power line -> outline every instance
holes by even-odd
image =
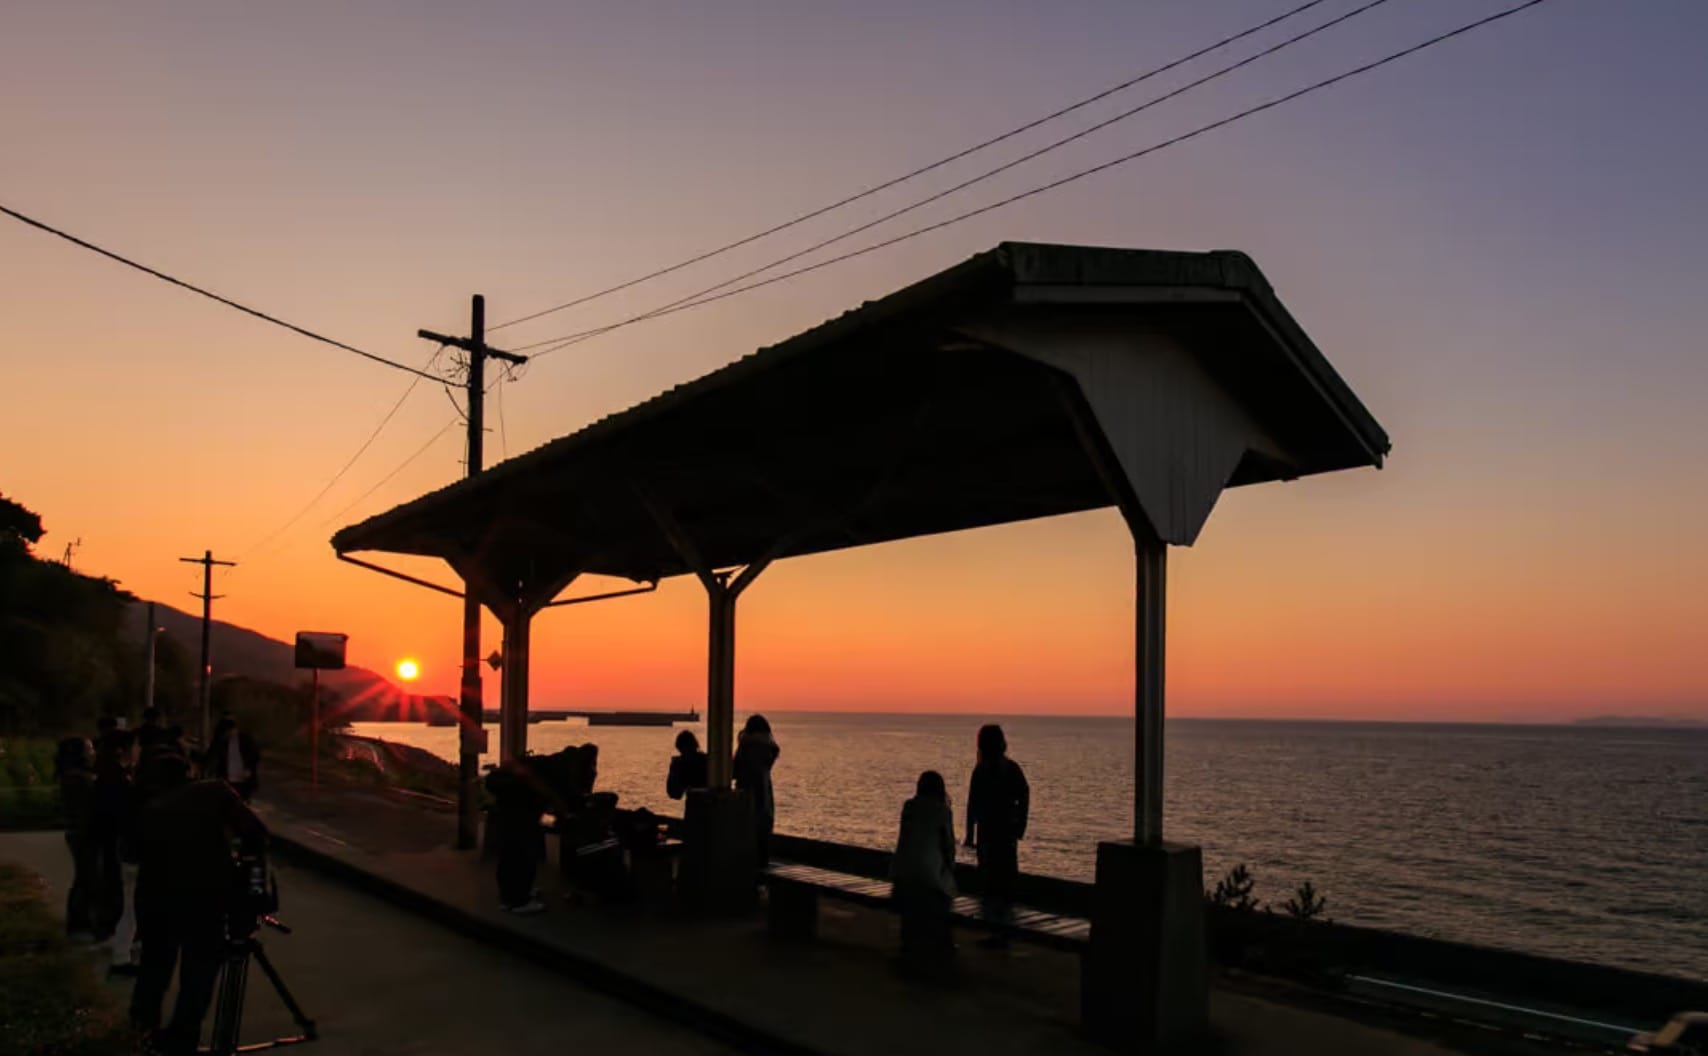
[[[268,543],[283,535],[325,497],[344,477],[375,441],[400,410],[423,378],[415,376],[400,396],[357,449],[316,495],[281,525],[252,545],[239,556],[252,555],[264,549]],[[446,347],[441,345],[429,359],[425,369],[430,371]]]
[[[861,256],[931,233],[1044,193],[1163,150],[1353,78],[1546,2],[1546,0],[1527,1],[1435,36],[1397,52],[1253,106],[1232,115],[1111,160],[949,218],[782,274],[697,299],[677,303],[600,327],[561,336],[547,348],[535,355],[535,359],[578,342],[642,321],[696,308],[758,289]]]
[[[316,528],[323,529],[339,521],[428,452],[449,430],[462,423],[457,419],[453,419],[442,426],[420,447],[350,503],[318,523]],[[283,543],[284,550],[296,545],[292,542]]]
[[[441,438],[454,427],[460,424],[459,419],[453,419],[444,424],[428,441],[356,499],[320,523],[320,527],[325,527],[340,520],[421,457]]]
[[[501,453],[501,460],[508,459],[507,442],[507,429],[504,410],[504,383],[510,379],[510,371],[507,367],[499,376],[495,382],[496,390],[496,402],[500,429]]]
[[[0,212],[33,227],[161,280],[314,340],[428,380],[439,381],[437,377],[402,363],[325,336],[223,296],[143,264],[0,204]]]
[[[1383,4],[1389,0],[1369,0],[1363,5],[1187,83],[1079,131],[1054,141],[954,185],[799,250],[680,298],[626,321],[636,321],[677,308],[806,256],[948,197],[1139,114],[1308,39]],[[519,352],[549,345],[556,346],[566,338],[560,336],[520,347]]]
[[[490,327],[489,332],[520,324],[580,305],[675,272],[778,233],[874,195],[1006,141],[1280,23],[1321,4],[1325,0],[1310,0],[1266,21],[1216,42],[1166,64],[1149,70],[1055,111],[896,177],[753,234],[696,255],[674,264],[554,306]]]
[[[454,390],[449,385],[445,385],[443,390],[459,421],[466,422],[468,416],[462,405],[458,404]],[[466,363],[464,367],[466,370]]]

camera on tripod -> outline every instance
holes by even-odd
[[[288,935],[291,930],[273,917],[279,906],[277,883],[269,870],[264,853],[258,848],[240,845],[233,850],[232,884],[227,898],[226,953],[218,988],[212,1039],[207,1052],[212,1056],[223,1056],[315,1040],[318,1036],[315,1023],[305,1014],[271,962],[256,934],[263,924]],[[239,1043],[250,962],[258,965],[302,1033],[257,1044]]]
[[[269,871],[264,852],[240,847],[233,854],[232,888],[227,904],[228,936],[234,941],[242,941],[255,934],[263,922],[286,933],[290,930],[273,918],[280,905],[276,880]]]

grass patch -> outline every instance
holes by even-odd
[[[0,958],[63,945],[63,925],[47,906],[45,887],[37,877],[17,865],[0,864]]]
[[[0,830],[44,829],[63,826],[63,817],[58,790],[53,774],[54,742],[51,738],[8,737],[0,740]]]
[[[22,1056],[109,1056],[136,1051],[137,1041],[111,992],[99,981],[95,959],[65,942],[62,924],[47,905],[45,885],[32,873],[14,865],[0,864],[0,1035],[7,1053]]]

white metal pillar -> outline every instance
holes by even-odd
[[[1135,763],[1135,842],[1142,846],[1159,846],[1162,841],[1164,749],[1167,545],[1151,533],[1135,531],[1136,580]]]

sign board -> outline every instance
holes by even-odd
[[[340,670],[345,668],[346,645],[348,636],[342,633],[322,632],[297,632],[295,652],[295,667],[299,669]]]

